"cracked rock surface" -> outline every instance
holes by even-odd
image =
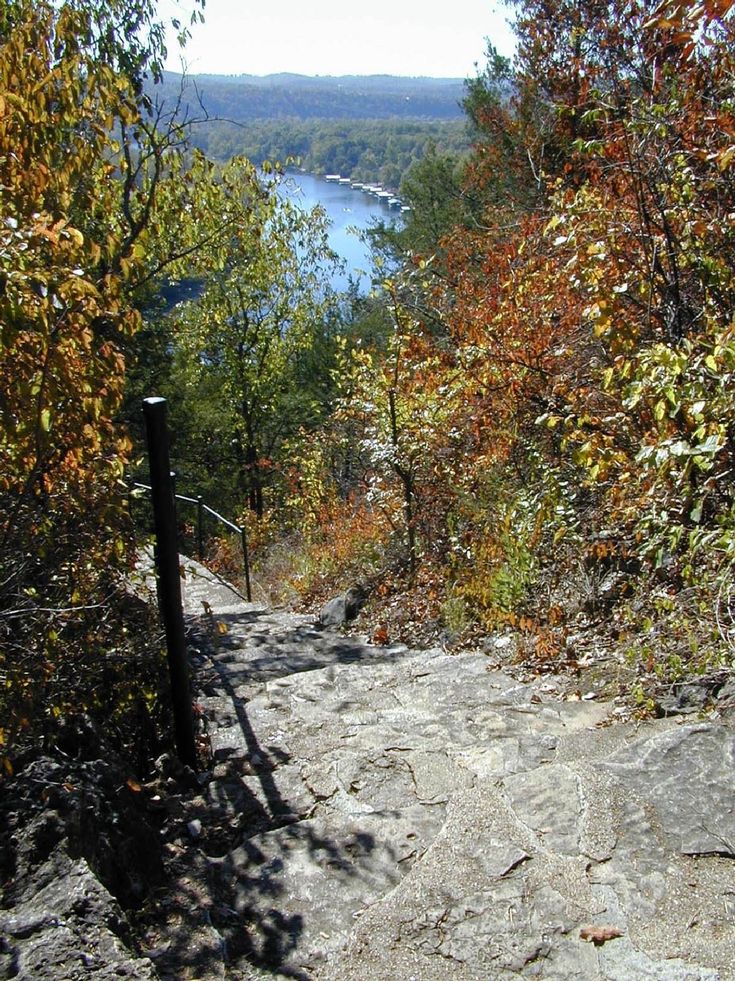
[[[196,696],[208,728],[214,765],[197,798],[187,801],[176,846],[182,914],[160,929],[156,964],[161,977],[285,977],[326,981],[441,981],[516,977],[682,981],[735,978],[735,738],[731,719],[612,723],[611,706],[591,701],[565,701],[548,679],[523,685],[490,666],[484,654],[369,646],[297,616],[244,604],[192,562],[184,590],[194,646]],[[198,930],[206,942],[207,958],[186,958]],[[197,834],[185,832],[194,817]]]

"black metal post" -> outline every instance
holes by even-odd
[[[197,499],[197,540],[199,561],[203,562],[204,557],[203,538],[203,521],[204,513],[202,497],[198,494]]]
[[[134,487],[132,483],[128,483],[127,488],[127,505],[128,519],[130,523],[131,544],[135,545],[136,539],[136,532],[133,508],[134,496]]]
[[[169,461],[169,445],[166,421],[166,399],[154,397],[143,400],[150,470],[156,546],[156,558],[159,604],[165,629],[173,708],[176,746],[179,757],[186,764],[195,767],[196,757],[185,633],[182,605],[174,491]]]
[[[248,602],[252,602],[249,562],[246,530],[243,526],[241,530],[241,536],[244,564],[244,569],[246,589],[246,594]]]

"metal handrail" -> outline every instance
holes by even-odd
[[[240,535],[243,558],[244,571],[246,590],[246,595],[248,602],[252,602],[247,535],[246,528],[233,523],[210,507],[203,503],[201,496],[194,498],[174,492],[174,499],[197,506],[197,547],[199,559],[203,561],[204,554],[203,541],[203,521],[205,512],[210,516],[224,525],[234,532]],[[137,488],[151,492],[151,486],[138,482],[132,482],[132,488]]]

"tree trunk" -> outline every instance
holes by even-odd
[[[263,516],[263,502],[262,479],[261,469],[258,461],[259,455],[255,444],[250,437],[246,447],[246,470],[248,482],[248,505],[251,510],[256,513],[259,518]]]
[[[416,530],[415,526],[414,503],[415,499],[413,475],[410,468],[405,467],[397,460],[398,437],[397,417],[395,399],[395,392],[392,388],[389,392],[389,402],[391,433],[391,441],[396,453],[396,458],[394,458],[393,468],[401,483],[403,495],[403,508],[406,527],[409,568],[409,574],[412,579],[417,568]]]

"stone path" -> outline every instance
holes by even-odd
[[[189,562],[184,595],[195,647],[197,698],[206,719],[214,762],[211,778],[187,813],[191,841],[184,843],[181,865],[201,910],[212,956],[205,972],[180,966],[175,977],[284,977],[322,981],[460,981],[518,977],[681,981],[735,978],[735,741],[731,719],[612,724],[609,704],[565,700],[549,678],[524,685],[490,667],[486,655],[370,646],[315,626],[311,619],[246,605],[197,565]]]

